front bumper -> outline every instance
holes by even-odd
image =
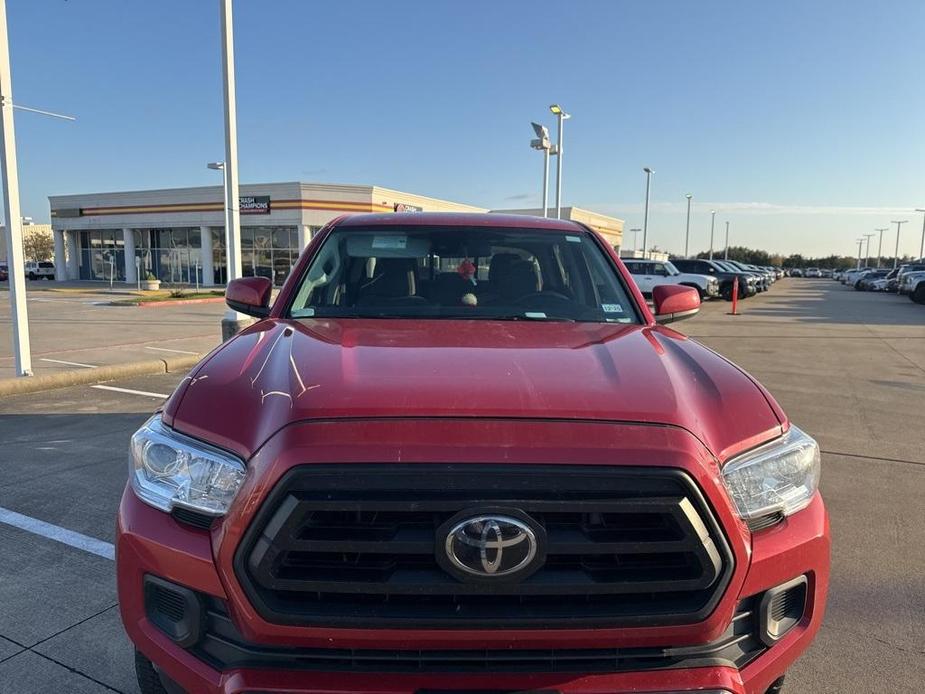
[[[706,489],[736,552],[736,569],[726,594],[712,614],[700,623],[655,628],[492,631],[318,629],[265,623],[253,612],[227,564],[240,514],[233,513],[207,530],[194,529],[141,502],[127,488],[120,507],[117,538],[117,569],[120,608],[125,629],[133,643],[165,676],[190,693],[233,694],[248,692],[299,692],[409,694],[492,691],[540,691],[551,694],[614,694],[625,692],[725,691],[734,694],[762,694],[810,644],[822,621],[829,575],[829,536],[827,516],[820,496],[806,509],[770,528],[751,534],[733,519],[714,490]],[[288,649],[391,649],[395,651],[550,649],[619,649],[699,647],[717,640],[728,627],[737,603],[800,576],[808,576],[806,607],[802,619],[782,639],[739,668],[705,662],[696,667],[609,671],[605,668],[563,672],[535,671],[499,672],[419,671],[385,672],[351,671],[342,664],[325,668],[298,669],[243,662],[224,671],[196,655],[194,647],[181,647],[152,622],[146,613],[143,586],[146,574],[156,576],[224,602],[235,626],[248,642],[279,652]],[[707,470],[695,475],[705,490],[713,473]],[[674,445],[673,435],[666,435],[662,444]],[[263,481],[272,486],[270,473]]]

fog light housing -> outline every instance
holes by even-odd
[[[148,619],[172,640],[184,648],[194,645],[201,638],[203,629],[202,618],[202,607],[198,595],[190,589],[151,575],[145,575],[143,587],[145,608]]]
[[[801,620],[805,611],[808,584],[807,577],[804,575],[766,591],[762,597],[759,607],[760,638],[766,645],[771,646],[777,642]]]

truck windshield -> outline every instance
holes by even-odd
[[[291,318],[325,317],[442,318],[516,320],[551,320],[628,323],[640,323],[637,311],[614,266],[589,233],[581,232],[534,231],[527,229],[448,227],[388,227],[337,229],[330,234],[304,274],[288,312]]]

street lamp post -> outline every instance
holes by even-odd
[[[724,260],[728,260],[729,246],[729,235],[730,221],[725,221],[726,229],[725,247],[724,254]]]
[[[559,104],[551,104],[550,111],[557,116],[557,144],[556,148],[557,158],[556,201],[556,218],[561,220],[561,200],[562,178],[563,140],[563,129],[564,121],[572,116],[563,110]]]
[[[5,0],[0,0],[0,152],[0,172],[3,178],[3,202],[7,231],[6,238],[15,372],[17,376],[32,376],[31,350],[27,312],[22,231],[14,126],[9,49]]]
[[[538,150],[542,150],[544,154],[544,162],[542,192],[542,196],[543,218],[548,217],[548,190],[549,158],[551,153],[557,153],[557,147],[550,143],[548,128],[537,123],[530,122],[538,138],[531,141],[531,147]]]
[[[634,236],[634,241],[633,250],[634,258],[637,250],[638,234],[641,230],[641,228],[632,228],[629,230]]]
[[[225,192],[227,245],[226,246],[227,268],[226,283],[242,276],[242,259],[241,255],[238,170],[236,124],[236,104],[233,35],[232,0],[219,0],[221,13],[225,144],[224,172],[226,181]],[[224,315],[222,322],[222,331],[223,339],[228,339],[245,327],[249,322],[246,316],[229,308]]]
[[[710,242],[709,259],[713,261],[714,245],[714,236],[715,220],[716,210],[711,210],[711,221]]]
[[[231,212],[227,204],[228,198],[228,180],[226,171],[225,162],[221,161],[219,162],[211,162],[206,165],[208,169],[221,171],[223,176],[223,203],[225,234],[226,260],[226,280],[230,276],[228,267],[229,257],[227,253],[227,249],[229,244],[229,232],[233,222],[230,218]]]
[[[648,219],[650,190],[650,183],[651,175],[655,172],[650,168],[645,166],[643,170],[646,174],[646,188],[644,213],[643,236],[643,257],[647,258],[647,236]]]
[[[862,238],[857,239],[858,245],[858,250],[857,269],[859,270],[861,267],[861,259],[862,245],[865,239]]]
[[[894,262],[893,267],[896,268],[898,264],[899,238],[900,238],[901,225],[909,222],[907,220],[898,221],[894,220],[890,222],[897,225],[896,240],[894,256]]]
[[[882,248],[883,232],[889,229],[887,228],[876,228],[873,230],[879,232],[878,252],[877,263],[876,267],[879,269],[881,266]]]
[[[685,239],[685,253],[684,251],[685,258],[689,258],[689,238],[690,226],[691,206],[692,194],[686,194],[687,204],[686,230]]]
[[[876,234],[871,233],[869,234],[864,234],[866,241],[866,245],[865,262],[866,266],[870,267],[870,238]]]
[[[923,216],[923,224],[922,235],[920,245],[920,255],[919,259],[921,262],[925,262],[925,216]],[[916,208],[915,212],[920,212],[925,213],[925,209],[920,208]]]

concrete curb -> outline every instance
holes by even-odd
[[[188,371],[200,361],[205,354],[139,361],[88,369],[66,371],[53,374],[30,377],[0,379],[0,397],[44,391],[78,385],[94,384],[128,377]]]
[[[135,306],[143,308],[152,308],[164,306],[173,306],[185,304],[196,304],[221,303],[225,302],[225,296],[210,297],[193,299],[185,299],[157,301],[145,301],[134,303]],[[126,305],[124,304],[113,304],[116,305]]]

